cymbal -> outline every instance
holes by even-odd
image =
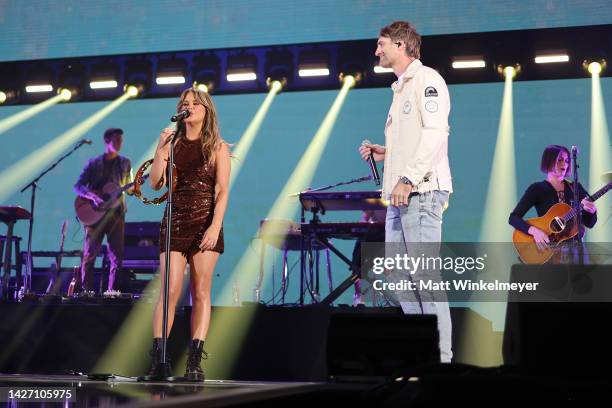
[[[612,182],[612,171],[607,171],[609,172],[602,173],[601,178],[604,183],[607,183]]]

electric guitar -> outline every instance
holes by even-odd
[[[65,237],[67,229],[68,224],[68,220],[64,220],[62,224],[61,231],[60,247],[58,256],[56,258],[56,262],[51,265],[50,272],[50,281],[45,293],[48,294],[55,294],[58,292],[59,282],[58,277],[61,270],[62,255],[63,253]]]
[[[547,234],[549,238],[549,242],[547,247],[541,250],[537,248],[534,238],[530,235],[516,229],[513,234],[513,242],[520,258],[525,264],[544,264],[552,257],[563,241],[569,240],[578,234],[578,229],[576,215],[576,211],[569,205],[565,203],[557,203],[550,208],[544,216],[527,219],[527,223],[538,228]],[[589,199],[594,202],[609,191],[612,187],[612,181],[592,195]]]
[[[135,183],[129,183],[122,187],[118,187],[115,183],[109,182],[100,190],[93,191],[104,201],[101,204],[97,205],[90,199],[79,196],[76,197],[74,204],[76,215],[78,219],[83,225],[88,226],[95,224],[101,220],[108,210],[116,208],[120,205],[120,199],[123,193],[132,187]],[[149,175],[143,175],[141,180],[146,180]]]

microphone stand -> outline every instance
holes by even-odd
[[[322,191],[330,189],[338,186],[351,184],[354,183],[358,183],[370,180],[372,180],[372,176],[365,176],[359,178],[341,182],[335,184],[317,188],[313,189],[308,189],[300,192],[294,193],[289,194],[289,197],[295,197],[299,196],[303,193]]]
[[[573,191],[572,207],[576,213],[577,232],[578,231],[576,240],[578,251],[578,263],[582,265],[584,262],[583,233],[582,211],[580,201],[580,191],[578,183],[579,178],[578,173],[579,166],[577,162],[577,147],[572,146],[572,157]]]
[[[176,140],[176,132],[170,142],[168,166],[168,179],[169,186],[167,199],[166,216],[165,258],[165,273],[164,280],[162,326],[161,349],[161,361],[159,361],[155,369],[155,375],[149,377],[149,375],[138,377],[138,381],[143,382],[150,382],[165,381],[170,382],[179,381],[183,381],[184,377],[176,377],[172,376],[171,367],[167,357],[167,335],[169,307],[170,260],[172,215],[174,170],[174,147]]]
[[[28,235],[27,257],[26,274],[23,279],[23,285],[18,296],[19,300],[26,296],[31,294],[31,283],[33,263],[32,256],[32,241],[35,207],[36,190],[38,187],[38,181],[46,174],[56,167],[59,163],[85,144],[90,144],[90,141],[80,140],[69,152],[62,156],[52,164],[45,170],[19,191],[22,193],[30,187],[32,190],[30,204],[30,215]]]

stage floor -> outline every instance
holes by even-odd
[[[296,397],[317,392],[334,390],[339,391],[361,390],[370,386],[355,384],[338,384],[311,382],[268,382],[216,380],[208,380],[203,383],[183,382],[138,382],[136,377],[109,376],[107,380],[94,380],[85,375],[40,375],[0,374],[0,386],[2,390],[2,401],[11,407],[31,406],[35,405],[83,407],[112,407],[116,406],[129,407],[165,406],[182,407],[196,406],[216,407],[221,406],[263,404],[270,406],[271,401]],[[71,398],[61,401],[26,399],[7,402],[8,390],[38,390],[42,396],[50,391],[70,390]],[[35,397],[33,392],[28,398]]]

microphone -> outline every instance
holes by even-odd
[[[82,141],[81,139],[81,144],[86,144],[90,145],[92,144],[92,140],[88,139],[83,139]]]
[[[579,153],[579,149],[578,147],[573,145],[571,148],[571,159],[572,173],[575,174],[578,167],[577,160],[577,156]]]
[[[190,116],[190,112],[188,110],[184,110],[172,116],[171,119],[172,122],[176,122],[180,120],[182,120]]]
[[[374,180],[374,181],[377,186],[380,185],[380,178],[374,157],[372,152],[370,152],[370,154],[367,160],[368,163],[370,168],[371,175],[371,179]],[[362,146],[367,144],[371,144],[371,142],[367,139],[362,141]]]

